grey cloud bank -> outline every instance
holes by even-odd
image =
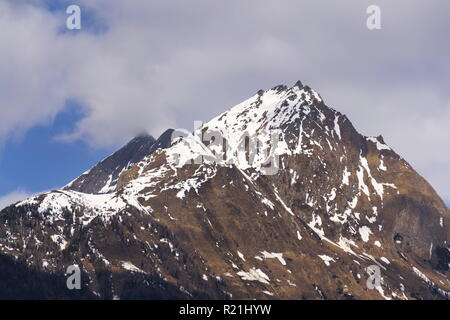
[[[374,2],[361,0],[329,1],[194,1],[83,0],[78,2],[83,10],[95,11],[95,18],[107,27],[101,32],[60,33],[66,15],[45,11],[38,1],[21,2],[1,1],[0,6],[0,69],[0,104],[3,108],[0,123],[0,140],[22,133],[36,124],[48,122],[63,109],[65,99],[77,99],[82,105],[87,116],[77,124],[75,131],[58,138],[65,141],[84,138],[94,146],[118,145],[144,129],[156,135],[168,127],[183,127],[191,129],[194,120],[207,120],[247,98],[261,88],[269,88],[281,83],[292,84],[299,79],[320,93],[328,105],[348,115],[359,131],[367,135],[382,134],[387,142],[425,176],[445,199],[450,200],[449,173],[450,154],[448,150],[450,113],[450,65],[448,61],[450,46],[448,40],[450,1],[375,1],[382,11],[382,30],[370,31],[366,28],[366,8]]]

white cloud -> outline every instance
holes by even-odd
[[[0,196],[0,211],[8,206],[20,201],[28,198],[33,195],[21,190],[18,190],[2,196]]]
[[[26,2],[0,1],[0,103],[3,115],[0,119],[0,142],[10,135],[20,133],[39,123],[49,121],[63,108],[65,99],[73,98],[81,102],[87,116],[78,123],[75,130],[59,138],[64,140],[83,139],[95,146],[118,144],[145,129],[156,135],[168,127],[192,127],[193,119],[207,120],[251,95],[259,89],[282,83],[290,84],[299,79],[317,89],[331,106],[347,114],[361,133],[382,136],[436,187],[441,195],[450,200],[449,173],[446,167],[450,160],[448,124],[450,120],[450,66],[448,59],[450,44],[443,35],[450,27],[448,16],[450,2],[407,0],[377,2],[382,11],[382,30],[369,32],[366,27],[366,8],[373,2],[364,0],[316,2],[295,0],[263,1],[258,0],[215,2],[207,0],[173,1],[109,0],[80,0],[82,13],[92,9],[96,19],[107,26],[105,33],[60,33],[65,21],[65,13],[51,14],[40,7],[25,4],[40,2],[36,0]]]

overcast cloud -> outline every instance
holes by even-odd
[[[269,88],[281,83],[292,84],[299,79],[320,93],[328,105],[346,114],[361,133],[368,135],[382,134],[388,143],[430,181],[444,198],[450,201],[450,174],[447,166],[450,162],[450,129],[450,65],[449,60],[450,2],[445,0],[415,1],[411,0],[385,1],[346,0],[340,1],[311,1],[289,0],[271,1],[151,0],[90,0],[72,1],[94,15],[94,25],[81,32],[60,32],[65,24],[65,12],[50,13],[40,6],[41,0],[19,1],[0,0],[0,104],[2,115],[0,119],[0,141],[25,132],[35,125],[50,122],[57,113],[63,111],[65,99],[75,99],[81,104],[86,115],[76,126],[76,130],[58,138],[64,141],[84,139],[96,147],[118,145],[144,129],[156,136],[168,127],[191,127],[194,120],[207,120],[254,94],[259,88]],[[370,31],[366,28],[366,7],[376,3],[382,8],[382,30]]]

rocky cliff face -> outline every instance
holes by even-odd
[[[257,94],[197,129],[195,133],[176,138],[169,144],[169,130],[157,144],[151,137],[140,137],[65,188],[31,198],[3,210],[0,215],[0,252],[25,270],[60,279],[69,265],[78,264],[83,270],[83,293],[101,298],[126,298],[310,299],[449,299],[450,212],[430,185],[384,142],[382,137],[366,137],[359,134],[346,116],[326,106],[319,94],[299,82],[292,87],[280,86]],[[53,288],[37,293],[45,299],[56,291],[67,296],[66,290]],[[366,279],[376,270],[377,274],[372,286],[367,286]]]
[[[132,140],[125,146],[99,163],[94,167],[76,179],[63,189],[70,190],[91,194],[101,194],[110,193],[114,191],[120,176],[123,172],[128,170],[145,157],[152,154],[155,150],[167,148],[170,144],[170,138],[173,130],[166,130],[157,141],[152,136],[144,134],[137,137]]]

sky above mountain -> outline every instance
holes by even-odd
[[[99,0],[62,1],[56,0],[0,0],[0,135],[0,206],[30,194],[64,185],[137,134],[146,131],[157,136],[168,127],[192,129],[194,120],[206,121],[252,95],[259,89],[272,87],[282,83],[290,85],[299,79],[319,92],[328,105],[346,114],[362,134],[383,135],[385,141],[410,162],[437,190],[444,199],[450,200],[449,174],[450,108],[450,75],[448,31],[450,27],[450,2],[435,0],[375,1],[381,8],[381,29],[369,31],[366,26],[366,9],[374,1],[346,0],[337,2],[288,0],[272,1],[228,1],[219,3],[206,0],[181,1]],[[67,6],[75,3],[81,6],[82,29],[70,31],[65,28]]]

